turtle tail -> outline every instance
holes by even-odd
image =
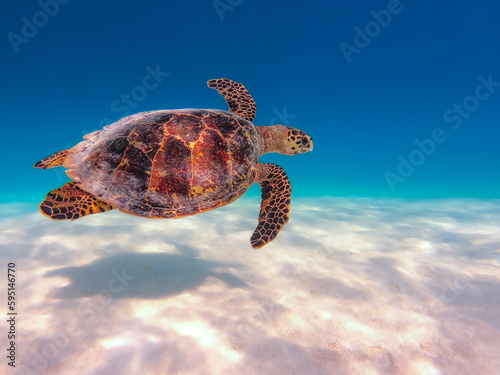
[[[34,167],[37,168],[46,169],[61,166],[69,153],[69,150],[64,150],[56,153],[43,159],[35,164]]]

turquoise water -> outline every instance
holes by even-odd
[[[464,1],[366,0],[265,2],[260,0],[170,1],[110,1],[97,4],[76,0],[42,0],[1,3],[0,84],[2,183],[0,187],[0,276],[11,262],[17,265],[18,320],[16,369],[0,359],[0,373],[27,374],[291,374],[498,374],[500,338],[500,204],[498,162],[500,158],[500,71],[498,1],[468,2]],[[46,156],[79,143],[83,136],[130,114],[152,110],[186,108],[228,108],[222,96],[205,85],[209,79],[225,77],[244,84],[257,103],[256,125],[286,124],[305,131],[313,138],[314,151],[294,157],[268,153],[260,161],[282,165],[291,180],[293,194],[290,221],[271,244],[253,252],[248,241],[257,223],[261,193],[256,183],[242,199],[220,209],[178,220],[148,220],[113,211],[70,222],[53,222],[39,213],[38,206],[48,192],[69,181],[62,168],[39,170],[32,165]],[[0,324],[0,346],[8,349],[7,328]]]

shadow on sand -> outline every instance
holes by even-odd
[[[111,292],[115,298],[133,298],[148,299],[169,296],[196,289],[209,277],[216,278],[232,288],[242,288],[248,286],[243,280],[229,273],[214,271],[218,268],[239,267],[235,264],[200,259],[190,255],[166,253],[122,253],[105,257],[87,265],[76,267],[66,267],[48,272],[43,276],[50,277],[63,277],[69,279],[69,284],[51,292],[48,297],[62,299],[73,299],[103,294]]]

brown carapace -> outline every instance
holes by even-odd
[[[226,79],[216,79],[208,82],[208,86],[217,90],[225,98],[230,111],[197,109],[168,110],[145,112],[123,118],[99,131],[86,135],[83,141],[70,149],[61,151],[36,163],[35,167],[44,169],[61,166],[68,168],[66,172],[72,180],[62,187],[49,192],[40,207],[43,214],[55,220],[76,219],[86,215],[108,211],[116,208],[123,212],[150,218],[182,217],[207,211],[230,203],[244,194],[253,183],[258,182],[262,191],[262,201],[258,225],[251,238],[251,246],[258,249],[273,240],[289,218],[291,191],[290,183],[283,169],[277,165],[259,163],[259,157],[265,153],[274,152],[290,155],[312,151],[312,139],[302,131],[283,125],[257,127],[252,123],[256,112],[255,102],[243,85]]]

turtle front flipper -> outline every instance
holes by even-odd
[[[46,169],[55,167],[62,166],[64,160],[69,153],[69,150],[62,150],[36,163],[34,166],[36,168]]]
[[[251,238],[251,244],[253,248],[260,248],[274,239],[285,224],[289,221],[289,216],[291,197],[291,186],[288,178],[283,169],[277,165],[271,164],[259,164],[257,171],[257,181],[261,187],[262,195],[262,200],[258,226],[255,230]]]
[[[221,79],[212,79],[207,82],[208,87],[216,89],[223,97],[226,101],[229,107],[229,111],[234,113],[242,117],[251,122],[254,120],[256,112],[256,106],[255,101],[243,85],[225,78]]]
[[[78,187],[75,182],[68,182],[63,186],[48,193],[44,201],[41,203],[40,208],[43,214],[54,220],[74,220],[86,215],[105,212],[113,209],[114,207],[100,200]]]

